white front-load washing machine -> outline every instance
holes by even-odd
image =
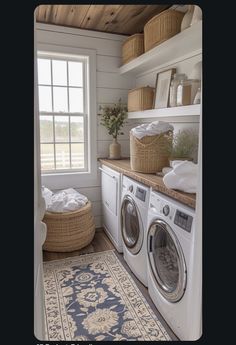
[[[122,185],[121,212],[121,231],[123,242],[123,252],[125,260],[137,278],[147,287],[147,247],[146,243],[147,231],[147,218],[150,188],[136,181],[125,176],[123,176]]]
[[[191,208],[184,205],[164,195],[151,190],[148,214],[147,251],[148,257],[148,291],[156,307],[170,327],[180,340],[195,340],[196,330],[199,326],[193,322],[193,309],[191,303],[195,297],[191,290],[191,281],[193,274],[192,269],[193,259],[193,245],[195,226],[195,211]]]

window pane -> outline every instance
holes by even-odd
[[[69,86],[83,86],[83,64],[80,62],[68,62],[69,74]]]
[[[68,116],[55,116],[55,141],[58,142],[68,142],[69,140],[69,120]]]
[[[52,102],[51,91],[51,87],[45,86],[39,86],[39,110],[42,111],[46,111],[51,112],[52,110]]]
[[[56,112],[68,112],[68,103],[67,92],[67,88],[63,87],[53,87],[53,92],[54,110]]]
[[[53,117],[51,116],[40,116],[40,141],[43,142],[53,142]]]
[[[71,125],[71,141],[73,142],[84,141],[84,121],[83,117],[72,116],[70,117]]]
[[[54,148],[53,144],[41,144],[41,169],[42,171],[49,170],[54,170]]]
[[[71,144],[71,158],[72,168],[84,168],[84,144],[80,143],[82,144]]]
[[[57,144],[55,145],[56,149],[56,169],[66,169],[70,168],[70,164],[69,149],[69,144]]]
[[[67,73],[66,62],[64,61],[52,60],[53,79],[53,85],[67,85]]]
[[[78,112],[82,113],[84,112],[83,97],[83,89],[79,88],[69,88],[69,92],[70,112]]]
[[[41,84],[45,84],[50,85],[51,83],[51,67],[50,60],[48,59],[38,59],[38,83]]]

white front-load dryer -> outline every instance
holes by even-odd
[[[191,281],[193,274],[192,270],[193,258],[193,243],[195,227],[195,211],[192,209],[162,194],[151,191],[150,196],[148,215],[147,251],[148,257],[148,291],[151,298],[162,316],[176,335],[181,340],[195,340],[196,329],[199,325],[194,324],[192,302],[194,297],[191,288]]]
[[[125,176],[123,176],[122,185],[121,212],[121,231],[123,243],[123,252],[125,260],[136,277],[147,287],[147,247],[146,243],[147,231],[147,218],[150,188],[136,181]]]

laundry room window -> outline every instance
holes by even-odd
[[[46,173],[57,172],[80,171],[88,171],[88,107],[87,103],[88,95],[87,75],[88,63],[88,57],[82,56],[73,58],[60,55],[50,55],[42,53],[38,55],[38,83],[39,105],[40,127],[41,171]]]

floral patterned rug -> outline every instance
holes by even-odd
[[[44,262],[45,311],[47,340],[53,341],[64,340],[71,341],[75,340],[82,341],[134,341],[145,340],[143,341],[171,340],[165,329],[155,315],[144,297],[134,281],[115,254],[113,250],[108,251],[83,255],[55,261]]]

